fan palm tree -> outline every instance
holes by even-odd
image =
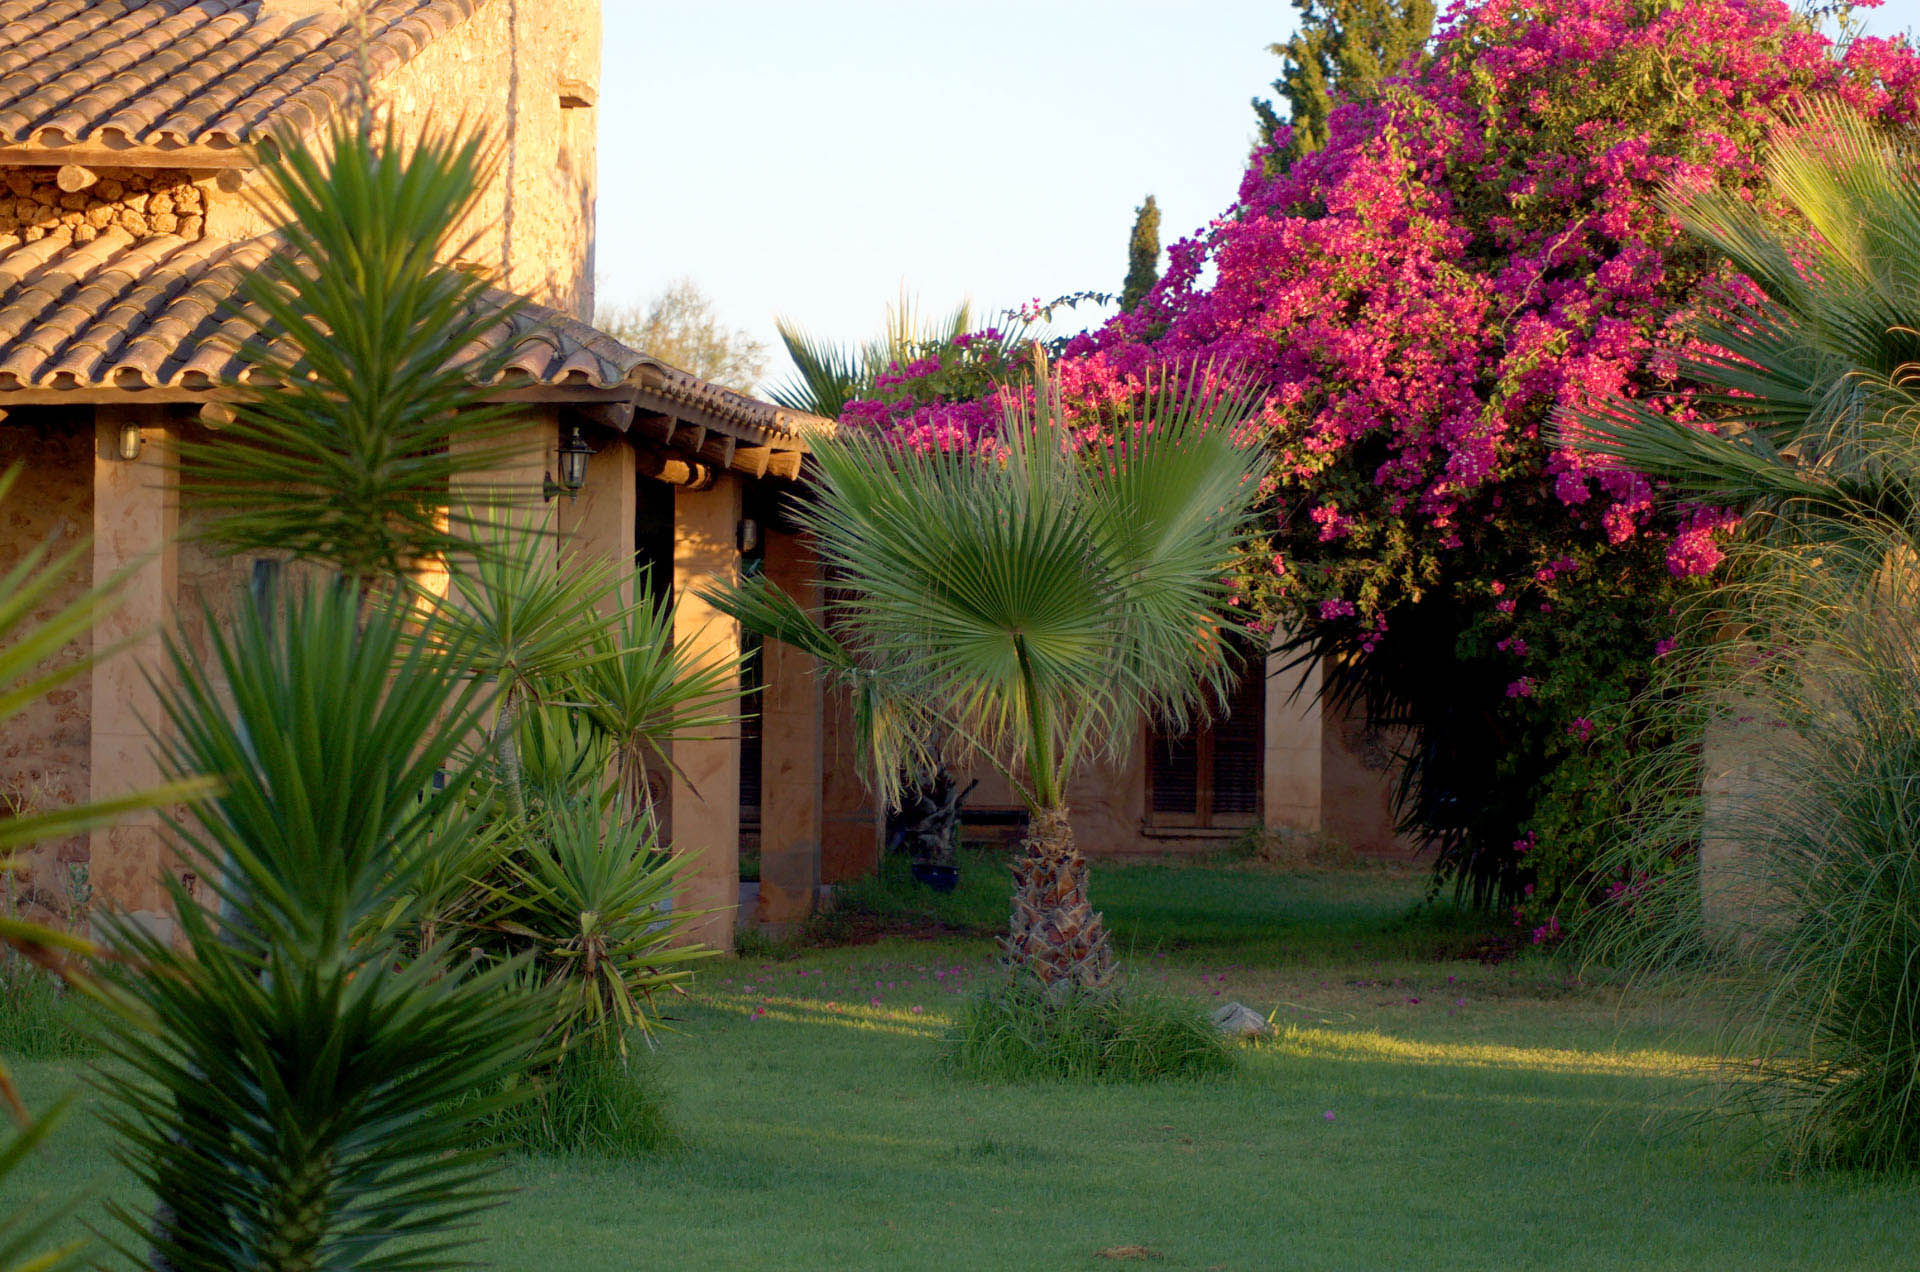
[[[1756,286],[1717,293],[1696,347],[1681,360],[1680,377],[1709,387],[1692,399],[1711,430],[1638,401],[1616,399],[1558,422],[1562,443],[1663,480],[1679,497],[1764,515],[1749,523],[1773,536],[1833,536],[1856,524],[1909,524],[1920,505],[1920,467],[1915,464],[1920,411],[1920,191],[1913,175],[1920,153],[1911,134],[1888,134],[1839,109],[1815,108],[1785,121],[1767,162],[1771,189],[1784,210],[1717,191],[1676,199],[1670,207],[1684,227]]]
[[[1230,683],[1233,618],[1226,575],[1246,536],[1264,459],[1238,439],[1251,399],[1204,389],[1202,373],[1173,377],[1112,440],[1073,452],[1064,410],[1043,357],[1037,354],[1032,404],[1009,410],[997,458],[957,450],[909,452],[848,430],[817,445],[817,490],[796,514],[836,584],[822,622],[761,577],[719,589],[709,599],[757,632],[798,645],[865,688],[876,779],[925,764],[929,721],[1003,770],[1028,806],[1031,826],[1014,870],[1015,894],[1004,951],[1009,968],[1051,987],[1100,990],[1115,971],[1110,941],[1089,900],[1087,866],[1071,832],[1067,794],[1070,779],[1089,759],[1123,750],[1143,710],[1180,723]]]

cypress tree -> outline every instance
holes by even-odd
[[[1137,209],[1129,244],[1129,262],[1119,305],[1123,311],[1132,311],[1159,279],[1160,239],[1159,235],[1160,213],[1154,196],[1150,194]]]
[[[1434,26],[1434,0],[1292,0],[1300,16],[1298,30],[1287,42],[1269,45],[1269,51],[1283,60],[1282,73],[1271,85],[1287,109],[1284,118],[1273,100],[1254,99],[1262,145],[1272,145],[1277,129],[1291,124],[1293,130],[1287,146],[1268,161],[1271,168],[1280,169],[1327,144],[1327,121],[1333,107],[1343,101],[1362,101],[1378,94],[1385,79],[1398,73],[1409,59],[1420,56]]]

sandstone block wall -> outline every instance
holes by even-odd
[[[20,463],[26,466],[0,509],[0,573],[10,569],[38,544],[53,543],[55,554],[84,543],[92,531],[92,469],[90,412],[78,411],[72,427],[45,429],[19,424],[0,424],[0,472]],[[91,690],[89,677],[81,674],[9,720],[0,733],[0,800],[34,809],[75,803],[87,797],[90,782]],[[27,873],[14,879],[14,899],[41,916],[64,916],[72,867],[85,864],[88,840],[84,835],[38,849],[29,856]],[[34,612],[34,620],[43,620],[91,587],[92,555],[83,551],[61,584]],[[74,644],[55,657],[54,664],[78,662],[88,652],[85,644]]]

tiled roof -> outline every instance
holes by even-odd
[[[114,148],[238,147],[283,124],[304,131],[348,100],[356,69],[356,48],[344,16],[293,17],[263,14],[259,0],[0,0],[0,145],[95,146]],[[480,7],[487,0],[375,0],[368,10],[369,64],[375,78],[414,56],[422,47]]]
[[[0,406],[9,393],[167,390],[206,394],[249,381],[256,371],[235,353],[240,343],[258,338],[258,315],[232,309],[243,273],[257,266],[271,248],[264,238],[233,244],[164,236],[136,239],[112,229],[85,245],[47,238],[0,255]],[[795,439],[811,419],[707,383],[629,348],[587,324],[542,306],[527,305],[488,334],[488,349],[511,348],[506,368],[492,382],[501,386],[581,390],[583,398],[627,398],[642,391],[722,426],[742,427],[763,442]]]

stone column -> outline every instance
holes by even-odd
[[[174,432],[161,408],[101,408],[96,411],[93,462],[93,579],[98,583],[132,567],[119,594],[120,604],[96,620],[92,634],[96,651],[120,646],[91,669],[90,798],[109,799],[154,786],[161,780],[148,727],[160,724],[160,702],[144,672],[161,670],[164,630],[175,608],[177,583],[178,482],[172,462]],[[161,871],[167,867],[158,812],[142,812],[91,833],[89,877],[96,906],[123,911],[160,932],[170,932],[173,918],[161,884]],[[118,457],[121,426],[139,426],[143,440],[139,457],[129,462]]]
[[[1288,658],[1276,650],[1268,654],[1264,712],[1263,821],[1266,826],[1317,834],[1322,828],[1322,711],[1317,696],[1321,686],[1321,672],[1317,665],[1308,671],[1303,682],[1300,669],[1283,670]]]
[[[822,819],[822,690],[815,658],[781,642],[769,640],[763,644],[761,882],[754,919],[776,933],[806,918],[812,911],[820,874]],[[799,535],[769,533],[764,566],[767,577],[815,614],[821,605],[818,563],[810,544]]]
[[[691,938],[723,951],[731,951],[739,890],[739,780],[740,746],[737,728],[723,728],[707,738],[683,740],[672,746],[676,771],[669,787],[674,852],[695,854],[676,903],[683,911],[706,912],[688,928]],[[742,646],[739,625],[696,595],[710,583],[734,580],[738,568],[737,529],[741,516],[741,487],[736,477],[723,473],[710,490],[674,489],[674,594],[677,602],[674,642],[716,662],[738,659]]]
[[[614,564],[623,579],[621,591],[602,605],[606,613],[634,601],[636,498],[636,465],[634,452],[624,439],[616,439],[602,446],[589,458],[586,485],[572,500],[563,495],[556,498],[562,568],[569,558],[606,560]]]

